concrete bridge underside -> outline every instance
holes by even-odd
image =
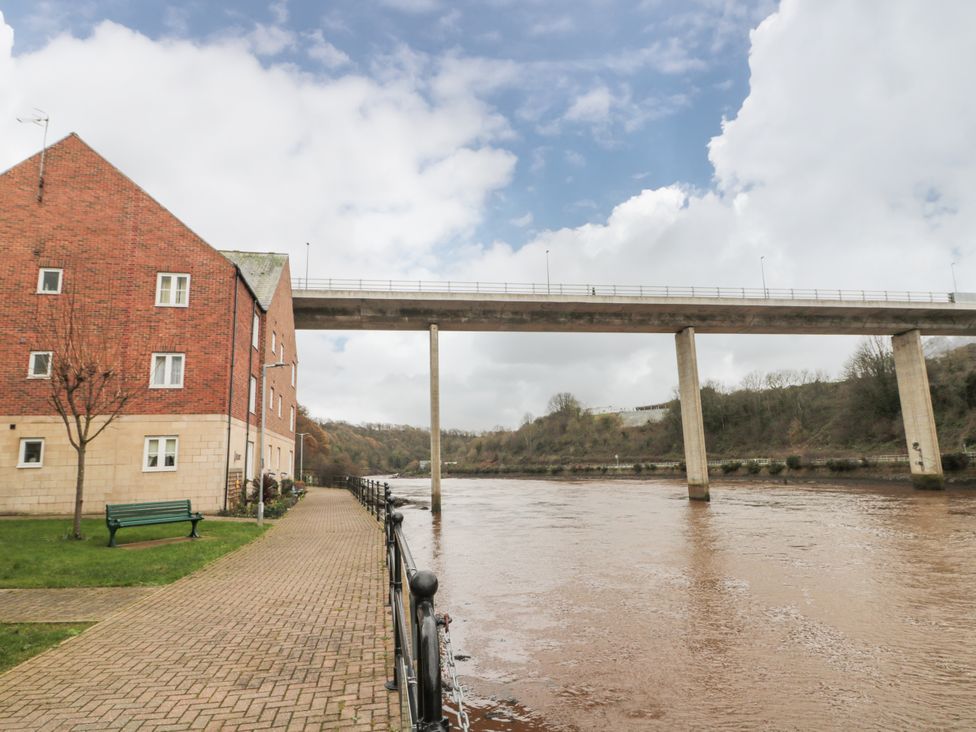
[[[920,335],[976,336],[976,301],[941,302],[713,297],[646,297],[594,295],[484,294],[440,292],[394,292],[347,290],[295,290],[293,298],[296,329],[363,330],[417,330],[431,333],[431,425],[439,425],[437,338],[439,331],[675,333],[684,442],[690,499],[709,500],[707,458],[702,421],[695,334],[891,335],[913,482],[920,488],[942,488],[943,474]],[[440,505],[439,469],[431,472],[435,507]],[[432,428],[432,455],[439,455],[439,437]]]

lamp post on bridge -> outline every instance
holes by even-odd
[[[263,495],[265,471],[266,467],[264,455],[265,434],[267,405],[267,391],[266,387],[267,375],[267,370],[273,368],[284,367],[288,364],[282,361],[263,365],[262,370],[261,389],[262,393],[261,400],[261,426],[259,436],[259,449],[260,469],[259,474],[258,497],[257,523],[259,526],[263,525],[264,509]]]
[[[761,271],[762,279],[763,295],[764,299],[768,299],[768,293],[766,285],[765,275],[764,268],[764,263],[765,257],[764,255],[760,257]]]
[[[954,293],[958,291],[955,272],[955,267],[959,262],[952,262],[950,266],[952,274],[953,288]]]
[[[547,285],[547,294],[551,294],[550,281],[549,258],[549,249],[546,249],[546,263]]]

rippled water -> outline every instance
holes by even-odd
[[[392,480],[395,494],[420,501],[403,508],[405,529],[419,566],[432,568],[441,580],[436,609],[452,614],[455,649],[472,657],[458,665],[464,682],[480,700],[478,730],[823,729],[976,729],[976,491],[919,492],[892,486],[713,485],[711,504],[689,503],[683,485],[667,481],[576,482],[458,479],[443,481],[443,518],[434,521],[425,506],[428,481]]]

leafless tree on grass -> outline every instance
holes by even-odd
[[[72,538],[82,539],[81,524],[84,490],[86,453],[89,445],[119,416],[134,394],[132,383],[123,367],[122,343],[110,341],[104,330],[89,320],[73,300],[69,300],[66,309],[54,318],[54,348],[51,358],[50,401],[65,424],[69,441],[77,455],[76,490]]]

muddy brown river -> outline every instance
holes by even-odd
[[[419,566],[433,569],[440,579],[436,610],[451,613],[454,649],[469,659],[458,662],[461,678],[474,702],[473,729],[493,731],[711,729],[735,730],[976,729],[976,489],[918,493],[908,487],[757,484],[713,484],[711,504],[688,503],[683,484],[661,480],[588,482],[448,479],[443,482],[443,518],[431,521],[427,481],[391,480],[395,494],[418,502],[403,507],[405,530]]]

